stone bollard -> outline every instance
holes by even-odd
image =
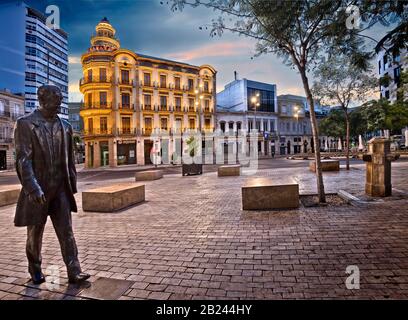
[[[390,151],[390,140],[382,137],[375,137],[369,141],[368,148],[368,154],[363,155],[363,159],[366,163],[366,180],[365,191],[367,195],[375,197],[384,197],[392,195],[391,174],[391,161],[397,160],[400,154],[392,155]]]

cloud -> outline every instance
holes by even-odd
[[[68,62],[71,64],[81,64],[81,57],[77,56],[69,56],[68,58]]]
[[[249,41],[243,41],[235,42],[229,41],[231,42],[210,43],[200,46],[190,50],[175,52],[168,54],[169,59],[184,61],[190,61],[195,59],[212,57],[239,56],[245,53],[247,53],[253,48],[253,44]]]

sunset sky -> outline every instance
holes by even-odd
[[[69,34],[69,81],[70,101],[82,101],[82,96],[79,91],[78,82],[82,75],[81,71],[80,56],[85,53],[90,44],[90,37],[97,23],[106,16],[116,30],[122,47],[140,53],[184,62],[197,65],[208,64],[214,66],[217,71],[217,91],[221,90],[227,83],[233,80],[233,74],[234,70],[238,72],[238,77],[276,84],[279,95],[292,93],[304,95],[299,75],[291,68],[283,64],[282,60],[272,54],[252,59],[254,52],[255,40],[226,33],[220,37],[209,37],[209,30],[200,30],[199,27],[210,23],[218,14],[211,10],[204,8],[187,8],[182,12],[172,12],[165,0],[163,5],[159,0],[73,0],[69,1],[55,0],[26,0],[27,4],[43,12],[48,4],[59,5],[61,17],[61,27]],[[388,28],[379,26],[370,31],[370,35],[378,39],[384,36]],[[376,43],[367,43],[371,48]]]

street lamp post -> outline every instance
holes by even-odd
[[[296,130],[295,132],[296,140],[299,138],[297,134],[298,127],[298,123],[299,113],[300,111],[296,105],[294,108],[296,121]],[[297,141],[296,142],[296,150],[298,147],[298,141]]]
[[[256,95],[251,97],[251,102],[254,106],[254,124],[256,132],[257,142],[256,141],[257,145],[256,147],[258,150],[258,133],[257,122],[256,113],[257,107],[261,106],[260,105],[259,101],[260,93],[258,92],[257,91]],[[259,154],[259,149],[258,152]]]

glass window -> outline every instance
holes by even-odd
[[[125,133],[130,133],[130,117],[122,117],[122,132]]]
[[[275,107],[274,103],[275,103],[274,99],[275,95],[274,91],[270,90],[261,90],[253,88],[248,87],[247,89],[248,101],[248,110],[255,110],[255,106],[257,111],[274,112],[275,112]],[[256,97],[257,100],[254,104],[252,101],[252,97]]]
[[[160,87],[162,88],[166,88],[167,79],[166,75],[160,75]]]
[[[175,97],[175,102],[176,108],[181,109],[181,97]]]
[[[127,84],[129,83],[129,71],[127,70],[121,70],[121,77],[122,83]]]
[[[107,117],[100,117],[100,129],[101,133],[106,133],[107,131]]]
[[[194,88],[194,80],[192,79],[188,79],[188,88],[189,90],[193,90]]]
[[[167,106],[167,96],[160,96],[160,105],[163,109],[164,108]]]
[[[99,93],[100,97],[100,103],[101,107],[106,107],[107,105],[107,92],[101,92]]]
[[[106,68],[101,68],[99,69],[100,81],[102,81],[102,82],[107,80],[106,72]]]
[[[131,107],[130,106],[130,94],[128,93],[123,93],[121,97],[122,99],[122,107],[127,108]]]
[[[175,87],[176,89],[180,89],[181,80],[180,77],[175,77]]]
[[[167,130],[167,118],[161,118],[161,130]]]
[[[195,129],[195,119],[194,118],[190,118],[189,121],[189,128],[191,129]]]
[[[190,98],[188,99],[189,103],[189,108],[194,108],[194,99],[193,98]]]
[[[145,94],[144,95],[144,107],[148,109],[151,107],[151,95]]]
[[[204,90],[205,92],[209,92],[209,82],[208,81],[204,81]]]
[[[144,85],[146,86],[150,86],[151,84],[151,77],[150,73],[144,73]]]
[[[152,129],[152,118],[148,117],[144,119],[144,126],[146,131],[151,131]]]
[[[226,123],[224,122],[220,122],[220,130],[223,132],[225,132],[225,127]]]
[[[93,118],[88,118],[88,130],[91,134],[93,131]]]

